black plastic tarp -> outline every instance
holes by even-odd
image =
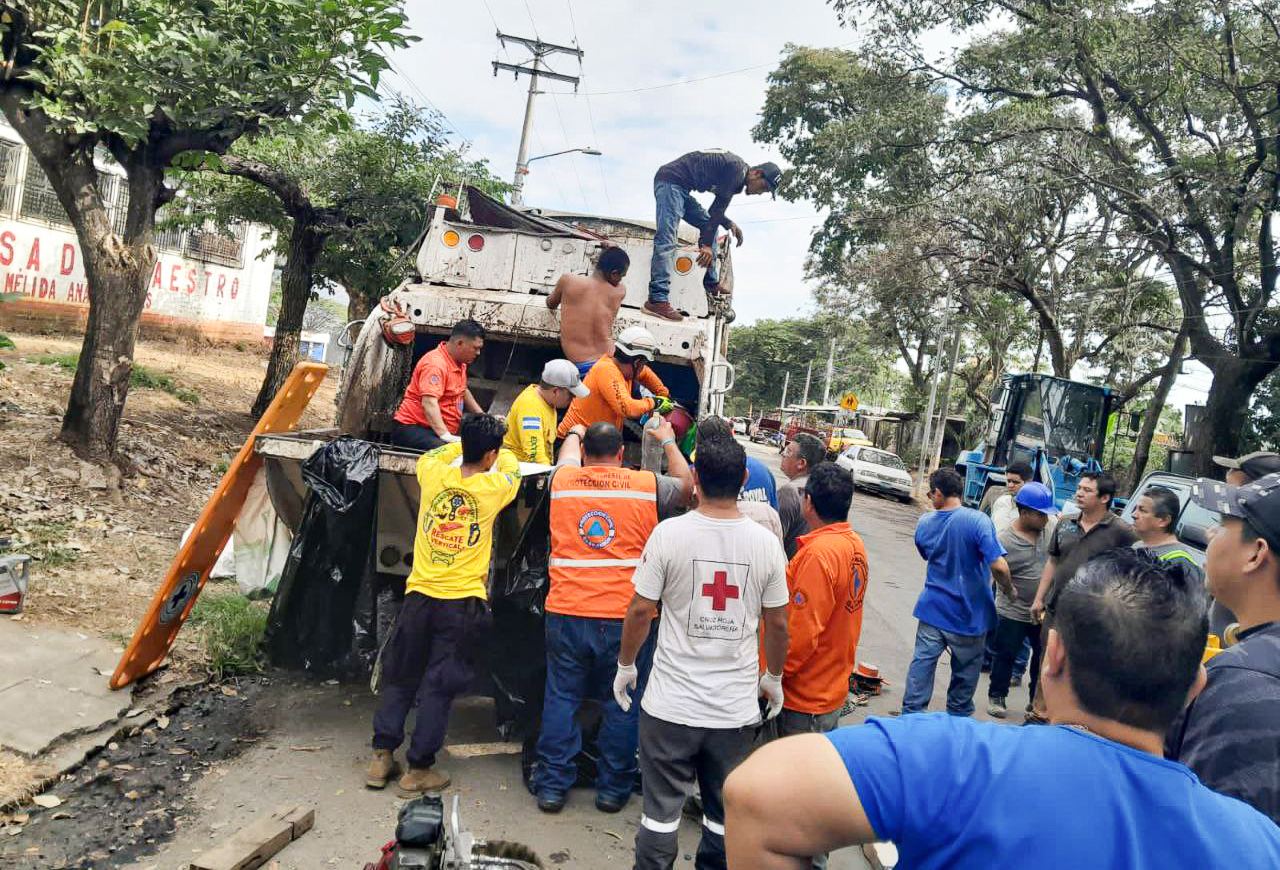
[[[356,672],[370,668],[376,651],[373,608],[374,557],[378,495],[379,451],[375,444],[344,435],[326,444],[302,463],[302,475],[309,492],[301,524],[293,541],[268,618],[267,653],[274,664],[321,673]]]

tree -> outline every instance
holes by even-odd
[[[253,219],[277,230],[278,252],[285,257],[275,337],[265,378],[251,410],[256,416],[264,410],[297,362],[299,337],[308,302],[316,296],[316,284],[340,284],[348,290],[348,320],[362,319],[382,295],[395,287],[411,270],[410,248],[430,217],[432,191],[453,190],[467,180],[498,192],[506,188],[490,175],[483,162],[469,161],[448,144],[438,115],[396,98],[377,114],[359,119],[342,116],[337,123],[323,125],[279,124],[271,134],[244,138],[206,172],[188,173],[188,222],[198,223],[208,220],[220,225]]]
[[[1129,5],[1093,0],[1058,5],[1044,0],[904,0],[874,0],[870,5],[836,0],[833,5],[846,17],[871,18],[877,55],[897,58],[918,76],[953,89],[963,104],[1005,110],[1021,123],[1004,134],[1039,137],[1048,132],[1076,145],[1057,154],[1060,177],[1091,185],[1161,259],[1179,295],[1191,353],[1214,373],[1205,413],[1209,437],[1197,440],[1197,466],[1209,474],[1212,454],[1237,454],[1250,399],[1258,385],[1280,366],[1280,313],[1275,305],[1279,267],[1274,229],[1280,206],[1280,27],[1270,7],[1247,0],[1224,0],[1208,5],[1181,0]],[[939,62],[925,56],[918,36],[940,26],[952,28],[961,46]]]
[[[734,388],[728,402],[734,414],[766,411],[777,408],[782,400],[783,384],[787,381],[786,403],[802,404],[806,374],[812,361],[809,402],[817,402],[822,398],[830,341],[836,341],[837,355],[831,390],[833,398],[851,390],[865,396],[886,379],[887,356],[868,340],[864,324],[844,318],[818,317],[764,320],[748,326],[735,327],[729,334],[728,358],[735,368]]]
[[[49,180],[79,239],[90,296],[85,338],[60,436],[82,456],[103,459],[114,456],[120,418],[127,394],[138,325],[155,257],[155,211],[175,196],[165,177],[172,167],[226,152],[238,138],[280,118],[305,118],[336,100],[375,95],[376,78],[386,63],[380,52],[408,42],[398,0],[326,0],[322,3],[270,0],[213,3],[205,0],[10,0],[0,3],[0,46],[7,61],[0,82],[0,106]],[[126,171],[128,195],[122,221],[117,221],[99,189],[95,160],[109,155]]]

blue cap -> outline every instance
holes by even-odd
[[[1054,515],[1058,513],[1053,494],[1044,484],[1034,482],[1026,484],[1020,489],[1015,498],[1015,505],[1023,507],[1049,515]]]

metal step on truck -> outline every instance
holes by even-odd
[[[563,273],[590,274],[601,251],[609,245],[626,249],[632,263],[624,284],[628,290],[615,324],[615,334],[631,325],[642,325],[657,337],[658,353],[653,366],[676,400],[695,416],[721,412],[725,394],[733,385],[733,367],[724,359],[729,325],[733,321],[731,248],[726,235],[716,245],[721,285],[731,292],[712,297],[703,288],[704,269],[696,265],[697,233],[683,227],[674,264],[670,302],[687,316],[678,323],[644,313],[655,228],[651,222],[508,206],[470,186],[457,197],[440,197],[416,255],[416,273],[388,294],[360,328],[344,367],[334,429],[258,437],[256,450],[265,460],[268,488],[278,513],[295,532],[305,493],[299,466],[328,439],[341,433],[383,443],[378,525],[379,570],[405,576],[409,570],[419,493],[414,471],[417,453],[386,444],[393,416],[416,360],[447,337],[454,322],[473,317],[488,330],[483,353],[468,371],[469,388],[487,412],[504,416],[519,391],[539,378],[545,361],[561,356],[559,312],[546,308],[546,299]],[[383,328],[392,316],[401,320],[400,328],[414,331],[411,343],[387,342]],[[528,465],[526,487],[542,487],[543,470]],[[503,559],[498,542],[494,558]]]

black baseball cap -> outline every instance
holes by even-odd
[[[1264,451],[1256,451],[1237,458],[1214,456],[1213,460],[1216,465],[1230,469],[1238,469],[1248,476],[1252,482],[1270,474],[1280,473],[1280,454]]]
[[[1223,515],[1247,520],[1258,533],[1267,540],[1273,550],[1280,554],[1280,473],[1273,473],[1240,487],[1230,486],[1222,482],[1203,478],[1198,480],[1194,494],[1195,501],[1204,508],[1217,511]]]
[[[774,162],[766,162],[751,168],[760,171],[771,192],[773,199],[776,199],[776,190],[780,183],[782,175],[781,169]]]

